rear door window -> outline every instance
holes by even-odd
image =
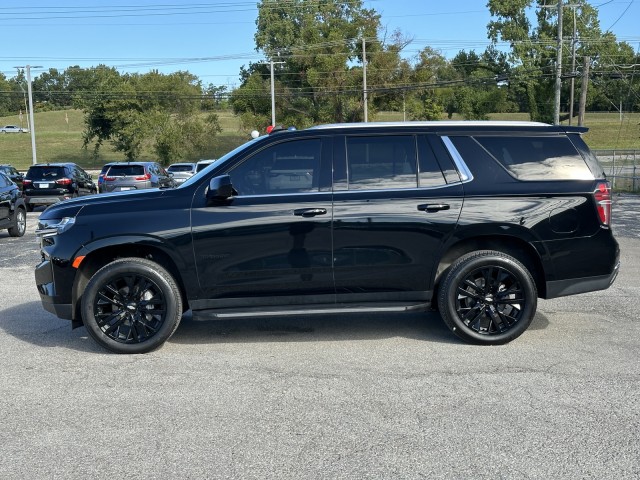
[[[413,135],[391,135],[387,136],[346,136],[346,150],[348,185],[348,190],[390,189],[417,188],[417,165],[416,140]]]
[[[481,145],[516,178],[522,180],[593,180],[594,176],[582,157],[568,138],[563,136],[476,136],[475,140]]]

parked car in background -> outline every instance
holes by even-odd
[[[190,309],[195,320],[248,316],[417,311],[435,307],[452,333],[469,342],[488,345],[505,344],[525,332],[534,318],[538,300],[607,289],[615,279],[620,265],[620,250],[611,228],[611,190],[601,165],[580,136],[588,129],[528,122],[446,122],[345,123],[274,133],[248,141],[175,189],[158,189],[73,200],[47,209],[40,215],[37,234],[41,239],[41,260],[34,275],[44,309],[85,326],[89,335],[105,348],[120,353],[143,353],[158,347],[174,334],[184,312]]]
[[[37,206],[47,206],[68,199],[97,193],[97,188],[91,176],[75,163],[33,164],[28,170],[23,181],[23,189],[26,207],[28,211],[32,211]]]
[[[168,173],[172,176],[177,185],[181,184],[196,173],[196,163],[189,163],[185,162],[183,163],[177,163],[170,165],[167,169]]]
[[[162,188],[175,187],[176,183],[164,168],[156,162],[142,161],[138,162],[115,162],[107,165],[109,167],[104,175],[101,187],[101,191],[105,193],[156,188]]]
[[[110,167],[114,163],[108,163],[104,165],[103,166],[99,174],[97,179],[97,183],[98,193],[104,193],[103,187],[104,181],[104,176]]]
[[[11,165],[6,164],[2,164],[0,167],[0,172],[4,173],[8,177],[15,183],[16,183],[22,191],[23,185],[23,181],[24,177],[16,168]]]
[[[0,171],[0,229],[7,229],[10,236],[15,237],[20,237],[24,235],[26,228],[26,207],[19,187],[6,175]]]
[[[0,127],[0,133],[28,133],[29,131],[28,129],[13,125],[6,125],[2,127]]]
[[[215,163],[217,159],[205,159],[198,161],[196,165],[196,173],[199,172],[213,163]]]

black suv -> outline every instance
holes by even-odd
[[[6,175],[0,170],[0,229],[7,229],[10,236],[15,237],[19,237],[23,236],[26,230],[26,209],[20,188]]]
[[[34,207],[42,205],[47,206],[68,199],[97,193],[97,187],[93,181],[91,176],[75,163],[48,163],[46,164],[37,164],[30,166],[23,180],[23,187],[26,204],[28,211],[33,211]]]
[[[437,308],[451,330],[464,340],[481,344],[503,344],[523,334],[535,315],[537,300],[605,289],[615,280],[619,266],[619,248],[610,228],[611,208],[610,188],[601,166],[580,137],[587,129],[524,122],[421,122],[390,124],[346,124],[321,126],[299,131],[283,131],[249,141],[174,189],[157,189],[74,200],[49,208],[41,216],[37,233],[41,239],[42,262],[35,268],[36,283],[45,309],[85,327],[98,344],[118,353],[138,353],[152,350],[167,340],[177,328],[183,312],[190,308],[195,319],[333,312],[382,312]]]

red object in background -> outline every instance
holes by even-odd
[[[271,133],[274,127],[273,125],[269,125],[266,129],[266,133],[269,134]]]

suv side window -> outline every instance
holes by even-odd
[[[0,172],[0,187],[4,187],[8,185],[9,185],[8,178],[3,175],[5,174]]]
[[[321,152],[321,139],[302,139],[272,145],[258,152],[230,170],[229,174],[233,185],[239,195],[261,195],[308,192],[318,192]]]
[[[475,136],[476,140],[515,177],[520,180],[593,180],[594,176],[579,153],[568,138],[564,136]]]
[[[414,188],[418,187],[417,178],[417,165],[416,142],[414,135],[390,135],[386,136],[346,136],[346,150],[348,185],[348,190],[371,189],[391,189]]]

